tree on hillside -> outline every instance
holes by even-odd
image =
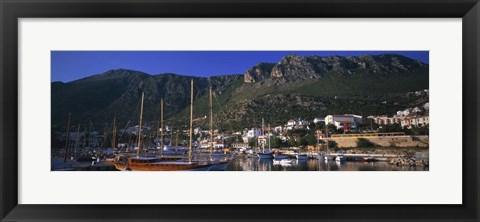
[[[328,142],[328,147],[331,148],[337,148],[338,147],[338,143],[336,141],[330,140]]]
[[[252,139],[248,139],[248,145],[250,148],[254,148],[256,145],[255,140],[256,142],[256,138],[250,138]]]
[[[278,148],[282,147],[283,143],[283,142],[280,138],[276,137],[271,138],[271,142],[270,140],[271,146],[273,148]]]
[[[301,145],[300,140],[300,138],[290,137],[287,142],[289,146],[292,146],[297,147]]]
[[[365,138],[358,138],[356,142],[357,147],[360,148],[368,148],[375,147],[375,144],[369,140]]]
[[[392,124],[390,124],[382,125],[380,129],[379,128],[379,132],[404,132],[404,131],[401,126],[400,124],[396,123]]]
[[[316,139],[313,135],[309,134],[306,135],[301,138],[301,145],[305,145],[303,146],[310,145],[315,145],[316,143]]]

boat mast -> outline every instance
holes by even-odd
[[[162,153],[164,145],[164,130],[163,123],[164,125],[163,114],[163,97],[161,100],[160,106],[161,112],[159,113],[161,113],[160,117],[161,121],[160,119],[161,126],[159,127],[161,127],[160,132],[161,136],[160,140],[161,138],[160,151],[160,158],[162,155]]]
[[[193,91],[194,87],[193,78],[191,81],[191,93],[190,110],[190,121],[189,138],[189,162],[191,162],[192,158],[192,139],[193,121]]]
[[[85,125],[84,132],[84,137],[83,150],[86,150],[87,144],[87,128]]]
[[[212,97],[212,88],[210,85],[210,159],[212,159],[213,155],[213,114]]]
[[[178,131],[177,129],[176,134],[175,147],[179,146],[178,145],[178,139],[179,129]]]
[[[169,145],[172,146],[173,146],[173,125],[171,125],[170,130],[170,138]]]
[[[105,146],[107,142],[107,122],[104,122],[104,126],[103,139],[101,143],[101,147],[100,147],[102,150]]]
[[[271,149],[270,146],[270,124],[268,124],[268,149],[270,150]]]
[[[262,118],[262,137],[265,138],[264,129],[264,118]],[[264,153],[265,144],[263,141],[262,146],[262,153]]]
[[[326,156],[327,158],[327,154],[329,153],[329,144],[328,135],[328,131],[327,124],[325,124],[325,130],[326,144]]]
[[[143,107],[144,97],[144,92],[142,92],[141,103],[140,115],[139,120],[139,126],[138,141],[137,145],[138,145],[137,155],[140,155],[141,149],[141,140],[142,124]]]
[[[78,124],[77,129],[77,136],[75,146],[74,152],[74,156],[76,156],[78,146],[79,140],[80,139],[79,136],[80,124]]]
[[[112,152],[115,149],[116,145],[116,114],[114,114],[113,124],[112,133]]]
[[[66,137],[65,151],[64,158],[64,163],[66,163],[66,161],[68,153],[68,147],[69,137],[70,125],[71,117],[71,113],[69,113],[67,128]]]
[[[127,151],[130,151],[132,144],[132,130],[130,129],[129,137],[128,148],[127,146]]]

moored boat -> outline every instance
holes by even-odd
[[[273,159],[274,157],[272,153],[268,153],[267,152],[263,153],[257,153],[257,156],[261,159]]]
[[[289,155],[281,154],[273,154],[273,156],[275,160],[288,159],[289,157]]]
[[[128,159],[128,168],[133,171],[179,171],[188,170],[207,171],[211,169],[214,164],[215,163],[199,162],[175,161],[160,161],[156,158],[134,157]]]
[[[343,155],[339,155],[335,157],[335,161],[338,162],[344,162],[345,161],[345,157]]]
[[[301,155],[297,154],[296,156],[297,160],[308,160],[308,156],[306,155]]]
[[[193,79],[191,81],[191,89],[190,112],[190,118],[189,137],[190,137],[188,153],[188,160],[169,161],[169,159],[162,159],[163,145],[163,134],[161,134],[161,142],[160,157],[144,157],[140,156],[141,152],[141,141],[142,123],[143,107],[144,93],[142,93],[141,102],[139,127],[138,146],[137,156],[128,158],[128,161],[122,161],[115,165],[118,168],[126,170],[139,171],[172,171],[195,170],[203,170],[208,171],[216,163],[209,161],[192,161],[192,151],[193,111],[193,88],[194,90]],[[161,124],[163,121],[163,98],[161,101]],[[161,126],[160,132],[163,132],[163,123]]]
[[[377,158],[373,157],[362,157],[355,159],[359,162],[375,162],[379,161]]]

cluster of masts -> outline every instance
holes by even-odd
[[[188,154],[189,162],[193,161],[192,160],[192,147],[193,139],[192,135],[193,129],[193,101],[194,83],[192,78],[191,83],[190,108],[190,112],[189,137],[189,147]],[[137,156],[140,156],[142,151],[142,129],[144,101],[144,92],[142,92],[140,106],[139,125],[137,147]],[[159,154],[161,157],[163,151],[164,143],[164,114],[163,107],[164,109],[163,97],[160,102],[160,119],[159,124],[160,124],[158,132],[156,132],[160,134],[160,145]],[[212,92],[212,88],[210,85],[209,91],[210,123],[210,155],[212,158],[213,152],[213,113]],[[70,125],[71,117],[71,113],[69,113],[67,130],[66,137],[65,152],[64,161],[65,163],[68,155]],[[112,133],[112,148],[116,148],[116,132],[117,134],[116,125],[116,115],[114,115]],[[79,136],[79,132],[77,132],[77,137]],[[80,127],[80,125],[77,126]]]

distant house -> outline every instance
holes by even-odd
[[[244,143],[248,143],[249,140],[255,138],[253,137],[258,137],[262,135],[262,130],[260,129],[251,128],[253,129],[246,131],[246,132],[242,138]]]
[[[410,115],[411,111],[410,109],[406,109],[402,111],[397,111],[397,116],[406,116]]]
[[[362,116],[351,114],[345,114],[343,115],[329,115],[325,117],[325,124],[330,124],[335,125],[337,129],[341,129],[343,128],[345,130],[356,129],[357,125],[362,123]]]
[[[210,141],[208,140],[203,140],[201,141],[200,142],[198,146],[201,148],[204,149],[210,148]],[[224,148],[224,144],[223,141],[215,140],[213,142],[213,148],[216,149]]]
[[[268,136],[264,135],[266,136],[259,136],[257,140],[258,147],[263,147],[268,148],[267,140]]]
[[[304,128],[304,127],[309,125],[309,122],[305,120],[298,118],[294,118],[296,119],[289,120],[287,123],[286,128],[287,130],[291,130],[295,128]]]
[[[316,136],[318,139],[322,139],[326,138],[326,135],[322,132],[324,131],[318,130],[316,132]]]
[[[395,124],[396,123],[400,124],[401,122],[405,117],[402,115],[398,115],[391,117],[389,117],[385,115],[384,116],[380,116],[370,117],[369,118],[373,119],[374,123],[378,124],[379,125]]]
[[[250,148],[248,144],[249,143],[240,143],[236,142],[238,143],[232,143],[232,148],[237,149],[246,149]]]
[[[253,128],[247,132],[247,137],[251,138],[260,136],[262,135],[262,131],[261,129],[257,129]]]
[[[419,127],[428,126],[429,124],[429,116],[416,116],[414,117],[405,117],[401,122],[401,126],[406,128]]]
[[[199,128],[195,128],[193,131],[194,134],[198,134],[202,132],[202,129],[198,127]]]
[[[277,132],[282,132],[283,130],[283,126],[276,126],[275,128],[274,126],[274,131]]]
[[[296,122],[295,120],[290,120],[287,122],[287,126],[294,126]]]

